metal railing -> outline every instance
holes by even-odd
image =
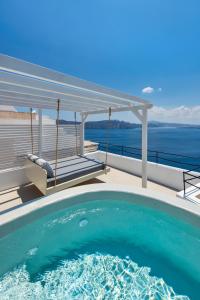
[[[183,171],[183,179],[184,197],[186,196],[186,192],[187,184],[195,188],[200,190],[200,186],[196,185],[200,182],[200,168],[200,157],[194,157],[188,156],[181,154],[170,153],[161,151],[152,150],[148,150],[148,161],[167,165],[187,170],[190,169],[189,171]],[[102,142],[98,142],[98,149],[103,151],[107,151],[112,153],[121,155],[134,158],[141,159],[142,157],[142,149],[129,146],[108,143],[100,141]]]
[[[187,184],[195,188],[200,189],[197,185],[200,181],[200,167],[200,157],[195,157],[187,156],[182,154],[178,154],[152,150],[148,150],[148,161],[163,164],[188,170],[190,171],[183,171],[183,178],[184,198],[186,195],[186,186]],[[142,157],[142,148],[136,148],[129,146],[114,144],[103,142],[97,142],[99,150],[107,151],[112,153],[121,155],[129,157],[141,159]]]
[[[189,171],[184,171],[183,174],[183,179],[184,193],[184,197],[186,197],[186,190],[187,186],[185,185],[189,185],[194,187],[196,189],[194,190],[199,189],[200,191],[200,186],[198,186],[198,183],[200,183],[200,175],[197,173],[200,173],[200,166],[197,167]]]
[[[189,169],[200,167],[200,157],[194,157],[188,156],[181,154],[170,153],[161,151],[152,150],[148,150],[148,160],[152,162],[163,164],[188,170]],[[98,144],[98,149],[104,151],[108,150],[108,152],[134,158],[142,159],[142,150],[143,149],[134,147],[115,144],[108,143],[100,141],[96,141]]]

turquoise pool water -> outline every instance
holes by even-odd
[[[200,255],[200,235],[198,227],[156,208],[148,207],[144,205],[131,203],[129,198],[138,197],[133,195],[116,197],[114,193],[101,195],[94,192],[93,201],[87,201],[87,196],[83,196],[82,203],[78,204],[78,200],[68,207],[53,213],[49,213],[17,229],[0,240],[0,299],[115,299],[199,299],[200,273],[199,259]]]

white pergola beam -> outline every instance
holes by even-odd
[[[148,126],[147,117],[147,109],[144,108],[142,112],[143,119],[142,122],[142,187],[145,188],[147,187],[147,141]]]
[[[111,111],[114,112],[122,112],[131,111],[136,112],[141,109],[143,109],[144,106],[140,105],[137,105],[133,106],[126,106],[122,107],[114,108],[111,107]],[[99,114],[107,113],[109,108],[109,106],[107,109],[90,111],[91,110],[86,111],[86,112],[88,115]]]
[[[148,102],[138,97],[130,95],[114,90],[86,81],[80,79],[75,77],[66,75],[38,65],[35,65],[31,63],[1,54],[0,55],[0,70],[9,72],[48,82],[57,84],[61,84],[64,86],[73,88],[82,92],[86,91],[92,93],[98,95],[102,98],[107,96],[116,100],[119,99],[126,101],[140,103],[144,105],[148,104]]]
[[[85,132],[85,122],[88,116],[88,114],[86,113],[82,113],[80,114],[81,116],[81,120],[80,133],[81,143],[80,141],[81,147],[81,155],[84,155],[84,148]]]
[[[57,99],[52,98],[48,98],[35,96],[27,95],[15,93],[9,93],[2,91],[0,91],[0,98],[5,98],[5,102],[6,100],[10,100],[12,99],[13,101],[18,100],[26,101],[33,104],[33,105],[42,102],[40,103],[46,104],[47,107],[49,102],[55,104]],[[74,101],[70,99],[66,101],[65,102],[62,98],[61,100],[63,106],[70,106],[76,108],[76,107],[84,109],[88,109],[88,106],[92,107],[94,109],[101,109],[107,107],[105,106],[99,105],[81,102],[81,103],[74,102]]]
[[[49,109],[56,110],[56,106],[55,102],[50,103],[38,101],[32,102],[16,99],[15,100],[12,98],[5,98],[0,97],[0,105],[7,105],[23,107],[30,107],[34,108]],[[63,104],[61,102],[60,108],[61,110],[73,112],[80,112],[84,111],[86,106],[78,106]]]
[[[139,107],[138,109],[132,108],[131,107],[131,112],[139,119],[142,124],[143,121],[143,117],[140,112],[140,109],[143,109]]]
[[[39,121],[38,119],[39,125],[39,140],[38,147],[39,157],[42,157],[43,141],[43,135],[42,120],[42,109],[39,109],[38,111]]]
[[[46,101],[57,101],[58,98],[51,97],[47,96],[36,95],[24,93],[16,92],[5,90],[0,90],[0,97],[8,97],[12,98],[12,96],[15,100],[15,98],[26,99],[34,102],[35,100]],[[70,97],[67,98],[65,97],[60,98],[63,99],[61,101],[67,102],[69,104],[80,105],[80,103],[87,106],[89,105],[89,106],[91,105],[91,101],[84,100],[82,99],[77,102],[78,101],[74,101],[74,99]],[[106,103],[97,102],[93,102],[95,103],[92,103],[92,106],[97,109],[103,109],[103,108],[107,107]],[[61,95],[56,95],[59,96]]]
[[[93,101],[100,101],[104,102],[117,103],[120,105],[128,105],[131,101],[132,100],[127,100],[112,96],[113,95],[99,95],[96,91],[90,90],[92,91],[84,91],[86,90],[80,91],[71,87],[66,87],[65,85],[61,84],[56,84],[46,81],[37,80],[30,77],[20,76],[15,74],[3,72],[0,72],[0,82],[5,84],[9,84],[15,86],[17,90],[17,87],[34,89],[34,90],[47,92],[51,93],[55,93],[59,94],[59,99],[63,96],[68,96],[76,98],[85,98],[89,99]]]
[[[96,84],[73,77],[36,65],[4,55],[0,54],[0,104],[18,106],[31,107],[40,109],[39,118],[39,123],[42,124],[42,118],[41,109],[56,109],[58,98],[61,102],[61,109],[81,113],[81,151],[84,152],[84,127],[85,121],[88,115],[104,113],[108,113],[109,107],[114,112],[132,111],[135,116],[141,121],[142,125],[142,186],[146,188],[147,184],[147,110],[153,106],[150,103],[138,97],[130,95],[111,89],[100,86]],[[42,128],[40,125],[40,135]]]
[[[120,100],[115,101],[112,99],[103,99],[93,98],[89,96],[91,95],[85,96],[82,94],[76,95],[78,94],[74,94],[67,92],[59,92],[57,86],[57,89],[53,90],[37,88],[31,86],[19,84],[15,84],[5,81],[0,80],[0,86],[1,86],[0,90],[10,92],[25,94],[39,96],[50,98],[59,98],[65,101],[69,99],[71,99],[75,102],[79,103],[88,101],[87,102],[91,104],[101,104],[106,106],[110,105],[111,106],[123,105],[127,103],[129,102],[118,101]]]

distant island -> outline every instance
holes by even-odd
[[[113,120],[109,121],[107,120],[103,120],[101,121],[87,121],[85,124],[85,128],[88,129],[104,129],[108,128],[113,129],[132,129],[141,128],[141,124],[135,123],[125,122],[127,121]],[[169,123],[153,121],[150,121],[147,125],[151,128],[172,127],[180,128],[193,128],[200,129],[200,125],[185,124],[175,123]],[[75,124],[75,122],[73,121],[61,120],[60,119],[59,124]],[[80,124],[80,122],[77,122],[77,124]]]
[[[131,129],[140,128],[141,126],[141,124],[131,123],[124,121],[115,120],[107,121],[109,120],[104,120],[102,121],[89,121],[85,123],[85,128],[88,129],[104,129],[108,128],[115,129]]]

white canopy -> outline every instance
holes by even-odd
[[[15,58],[0,54],[0,104],[48,109],[55,109],[57,105],[57,100],[60,99],[60,105],[63,110],[79,112],[102,112],[110,107],[114,110],[118,111],[129,110],[133,107],[134,109],[149,108],[152,106],[149,102],[134,96],[100,86],[90,82],[82,80],[78,78],[70,76],[27,62]]]
[[[59,100],[61,109],[67,111],[80,112],[82,121],[81,126],[81,153],[84,153],[84,123],[88,114],[105,113],[111,108],[112,112],[117,111],[132,111],[141,122],[142,126],[142,186],[146,188],[147,182],[147,110],[153,106],[149,102],[134,96],[111,89],[103,87],[87,81],[82,80],[78,78],[70,76],[27,62],[15,58],[0,54],[0,105],[7,105],[37,108],[39,109],[39,133],[40,131],[39,152],[42,150],[42,109],[56,109]]]

